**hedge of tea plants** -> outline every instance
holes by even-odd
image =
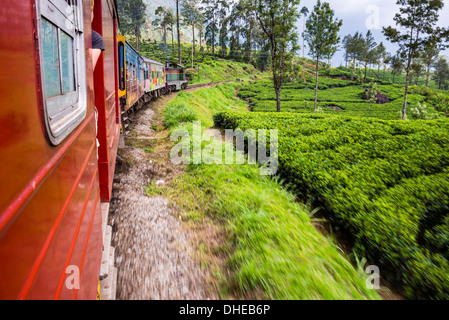
[[[354,239],[355,250],[380,267],[382,276],[403,287],[407,296],[413,298],[449,299],[449,121],[445,119],[421,121],[392,121],[368,118],[345,117],[313,114],[224,112],[214,116],[216,127],[237,129],[279,129],[279,173],[302,197],[313,199],[328,213],[332,220],[350,233]]]
[[[370,117],[388,120],[394,120],[399,119],[403,107],[404,97],[404,88],[398,85],[393,85],[377,84],[377,90],[386,95],[390,103],[382,104],[371,104],[362,98],[366,85],[359,85],[354,82],[346,80],[326,78],[319,78],[318,105],[321,113],[345,116]],[[301,82],[286,83],[281,92],[281,111],[285,112],[306,113],[314,112],[315,88],[314,82]],[[276,111],[276,98],[272,83],[268,78],[243,87],[238,94],[241,99],[249,99],[249,104],[252,111],[257,112],[272,112]],[[427,96],[420,91],[413,91],[408,96],[408,103],[411,108],[419,103],[427,102]],[[437,116],[438,112],[434,108],[429,108],[430,116]],[[439,112],[444,110],[436,108]]]

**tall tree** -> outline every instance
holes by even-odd
[[[314,111],[317,112],[318,86],[319,64],[320,57],[328,57],[335,51],[340,40],[338,33],[344,21],[334,18],[334,12],[330,7],[328,3],[318,0],[309,18],[306,23],[306,27],[305,38],[308,44],[310,55],[314,57],[316,62],[315,96]]]
[[[173,16],[171,10],[161,6],[159,6],[155,11],[156,19],[152,21],[152,25],[160,28],[162,33],[162,38],[165,45],[166,45],[167,41],[167,31],[169,27],[173,20]]]
[[[277,112],[281,112],[281,103],[280,98],[282,87],[288,76],[288,66],[293,59],[295,51],[299,49],[297,44],[298,38],[295,25],[300,15],[298,9],[300,0],[254,0],[253,6],[256,17],[262,30],[265,34],[270,44],[271,50],[273,82],[276,95]]]
[[[121,20],[120,28],[124,34],[134,34],[136,41],[136,48],[139,52],[139,47],[141,32],[141,30],[145,23],[146,19],[146,4],[141,0],[118,0],[118,8]]]
[[[421,57],[425,66],[426,70],[426,86],[429,87],[430,79],[431,68],[433,64],[438,57],[439,53],[448,47],[449,45],[447,42],[442,41],[441,37],[448,33],[449,31],[443,31],[438,27],[434,29],[433,34],[424,42]]]
[[[353,40],[353,39],[352,35],[348,34],[343,39],[342,43],[344,51],[345,62],[345,66],[348,67],[348,61],[350,58],[351,45]]]
[[[364,83],[368,82],[367,81],[367,70],[368,64],[370,64],[376,61],[376,54],[377,54],[376,50],[377,44],[371,31],[369,29],[364,39],[363,46],[360,57],[361,59],[364,63],[365,70],[364,77]]]
[[[448,89],[449,85],[448,86],[449,80],[449,64],[446,58],[440,56],[434,66],[435,70],[433,78],[437,84],[438,85],[438,89]]]
[[[304,59],[305,55],[305,40],[304,35],[306,24],[306,19],[309,13],[309,11],[307,7],[305,6],[303,6],[300,12],[300,14],[304,16],[302,39],[302,56]]]
[[[215,57],[216,36],[220,29],[219,28],[220,22],[226,15],[226,10],[228,7],[228,3],[224,0],[202,0],[202,4],[203,14],[207,25],[206,28],[206,33],[212,46],[212,53]]]
[[[176,16],[177,32],[178,50],[178,61],[179,65],[182,65],[181,50],[181,46],[180,23],[179,4],[182,1],[180,0],[174,0],[176,5]]]
[[[184,0],[183,4],[182,2],[181,12],[183,19],[184,24],[192,28],[192,69],[193,67],[193,63],[195,52],[195,27],[197,23],[199,16],[199,10],[197,6],[197,1],[195,0]]]
[[[395,76],[397,75],[399,80],[398,81],[398,82],[400,85],[401,75],[403,71],[404,67],[403,61],[399,55],[396,55],[396,56],[392,58],[390,63],[391,63],[392,68],[393,80],[392,82],[395,83]]]
[[[256,20],[254,15],[253,4],[252,0],[240,0],[242,17],[246,24],[245,29],[246,45],[246,49],[248,53],[248,61],[251,65],[253,62],[253,34],[255,27]]]
[[[413,59],[417,58],[425,43],[429,41],[429,37],[433,36],[435,32],[434,29],[439,17],[439,12],[444,5],[442,0],[397,0],[397,5],[400,6],[399,13],[395,15],[394,20],[398,28],[396,29],[392,27],[383,28],[383,32],[388,40],[399,45],[399,54],[405,58],[405,68],[406,76],[404,101],[402,113],[402,119],[405,120],[406,118],[408,91],[410,78],[410,73]],[[447,31],[440,28],[441,36],[447,36]]]
[[[385,65],[385,60],[386,60],[388,56],[388,52],[387,52],[385,47],[383,43],[382,42],[377,46],[376,50],[376,54],[375,57],[377,58],[378,70],[377,78],[380,79],[380,68],[382,64]]]

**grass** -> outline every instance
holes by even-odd
[[[246,103],[235,97],[236,88],[242,87],[239,83],[226,83],[210,88],[206,88],[191,92],[180,92],[177,97],[168,103],[164,112],[164,123],[166,127],[175,127],[182,123],[196,121],[201,121],[203,126],[208,127],[213,126],[213,114],[218,112],[231,110],[236,111],[246,111]]]
[[[206,165],[203,158],[202,165],[188,165],[186,173],[177,177],[167,189],[159,190],[154,185],[147,187],[147,193],[151,195],[158,194],[162,191],[169,196],[181,210],[181,216],[193,224],[210,219],[225,235],[221,244],[216,248],[208,248],[201,247],[203,266],[210,266],[218,282],[222,298],[291,299],[380,299],[376,291],[366,289],[366,275],[360,274],[342,254],[334,242],[320,233],[314,228],[310,217],[312,213],[305,206],[298,203],[293,195],[285,189],[279,181],[261,176],[257,165]],[[234,97],[237,84],[224,84],[211,88],[203,89],[189,93],[181,93],[167,105],[165,112],[165,125],[171,129],[184,128],[191,132],[191,125],[186,121],[199,120],[206,129],[213,124],[212,116],[218,112],[235,110],[246,111],[246,104]],[[214,266],[211,254],[219,255],[226,261],[223,266]]]

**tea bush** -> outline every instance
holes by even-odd
[[[299,195],[317,201],[335,223],[345,228],[354,237],[355,247],[358,252],[380,266],[382,275],[402,285],[410,298],[449,299],[449,259],[448,255],[449,233],[449,121],[445,119],[436,120],[394,121],[366,118],[346,117],[317,114],[224,112],[214,116],[216,127],[237,129],[279,129],[279,174],[294,187]]]

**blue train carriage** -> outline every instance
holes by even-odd
[[[147,73],[145,73],[144,90],[147,96],[150,100],[158,97],[162,95],[166,94],[166,78],[165,69],[163,64],[155,60],[146,57],[142,57],[146,66]]]
[[[127,92],[126,103],[124,107],[124,111],[128,111],[131,107],[132,108],[136,105],[140,106],[141,99],[144,98],[145,91],[144,88],[145,64],[142,56],[126,41],[125,48],[126,70],[126,90]]]
[[[184,90],[187,88],[189,80],[186,76],[185,72],[186,68],[184,66],[177,64],[167,64],[166,71],[166,73],[167,87],[169,91],[175,91]]]

